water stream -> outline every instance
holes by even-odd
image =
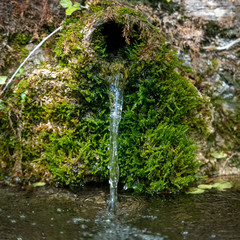
[[[117,189],[119,176],[118,155],[118,129],[121,118],[122,109],[123,103],[123,90],[120,85],[121,72],[115,76],[114,75],[113,80],[110,84],[109,90],[110,108],[110,148],[109,146],[110,154],[109,168],[110,176],[109,182],[110,184],[110,198],[109,207],[111,211],[115,211],[117,206]]]

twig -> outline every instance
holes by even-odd
[[[226,45],[221,47],[217,47],[211,46],[203,47],[203,49],[211,49],[219,51],[228,50],[235,45],[240,42],[240,38],[239,38],[235,40]]]
[[[236,156],[240,156],[240,153],[232,153],[226,160],[223,164],[222,168],[225,168],[226,165],[232,157]]]
[[[20,65],[13,75],[12,76],[8,81],[0,94],[0,96],[4,93],[8,86],[12,81],[18,72],[27,61],[40,46],[53,35],[57,32],[62,29],[62,26],[61,26],[56,29],[50,34],[45,38],[34,48]]]

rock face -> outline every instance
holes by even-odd
[[[224,18],[230,18],[236,13],[236,9],[232,1],[224,0],[218,1],[220,0],[185,0],[185,10],[186,16],[195,17],[196,17],[209,21],[220,21]]]
[[[155,13],[161,20],[160,26],[168,39],[176,48],[180,57],[184,61],[186,65],[191,67],[194,71],[189,75],[190,79],[200,91],[210,97],[214,109],[213,114],[213,123],[214,130],[207,141],[206,153],[201,152],[201,159],[206,162],[208,171],[210,174],[214,173],[218,174],[227,173],[239,173],[239,168],[234,168],[239,165],[239,157],[236,157],[240,151],[239,144],[240,102],[239,98],[240,88],[240,31],[239,27],[240,17],[239,13],[240,9],[240,5],[239,1],[222,0],[220,1],[214,0],[210,1],[202,0],[187,0],[183,1],[173,0],[167,8],[162,2],[155,6]],[[227,153],[224,158],[214,158],[214,152],[223,152]],[[231,154],[236,154],[234,159]]]

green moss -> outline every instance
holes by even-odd
[[[2,55],[1,67],[2,75],[7,75],[10,73],[6,70],[8,69],[12,69],[17,68],[17,64],[21,64],[19,63],[28,55],[29,51],[26,47],[32,37],[32,34],[25,32],[26,33],[15,34],[6,36],[2,36],[1,40],[2,42],[4,38],[6,42],[10,47],[6,48],[4,48],[1,57]]]
[[[134,11],[134,10],[129,8],[123,7],[124,8],[120,8],[116,9],[116,13],[121,14],[119,15],[124,14],[129,14],[133,16],[137,16],[140,14],[138,12]]]
[[[219,63],[217,59],[213,59],[211,62],[210,67],[209,65],[205,73],[203,73],[209,76],[214,76],[212,75],[218,72],[219,72]]]
[[[20,33],[19,35],[18,33],[16,37],[15,37],[18,44],[21,45],[27,45],[31,39],[33,35],[30,33]]]
[[[90,11],[68,19],[59,37],[54,51],[60,63],[55,70],[47,69],[48,74],[39,72],[38,76],[33,76],[20,82],[14,93],[8,100],[8,107],[21,110],[21,119],[14,117],[14,127],[22,126],[22,137],[21,146],[23,150],[23,167],[31,172],[31,163],[37,164],[41,170],[43,177],[46,169],[52,174],[53,180],[64,185],[77,184],[87,181],[87,176],[93,176],[104,181],[108,179],[109,143],[109,112],[108,75],[115,73],[109,71],[114,61],[122,61],[124,66],[122,74],[127,78],[124,90],[124,106],[119,131],[119,148],[120,180],[126,188],[139,192],[158,193],[163,191],[176,192],[186,187],[197,178],[198,165],[195,159],[196,146],[188,136],[191,131],[197,131],[200,135],[206,127],[204,120],[199,113],[203,107],[204,101],[199,95],[196,89],[183,77],[178,74],[174,69],[181,68],[181,64],[177,58],[175,52],[171,50],[157,29],[145,21],[141,20],[140,14],[130,9],[114,6],[106,9],[106,4],[91,6]],[[92,34],[91,43],[84,42],[84,26],[102,20],[106,21],[125,22],[123,30],[128,43],[118,50],[117,56],[110,52],[106,52],[106,36],[102,36],[101,25]],[[6,112],[3,129],[10,128]],[[23,91],[27,95],[24,103],[20,102]],[[10,147],[10,141],[0,151],[7,151]],[[7,136],[10,140],[12,134],[8,132]]]
[[[104,9],[101,5],[90,5],[90,11],[93,11],[95,13],[101,14]]]

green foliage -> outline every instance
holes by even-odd
[[[4,85],[6,83],[7,77],[8,76],[0,76],[0,85]]]
[[[16,77],[20,77],[23,73],[24,72],[24,68],[22,66],[22,69],[21,67],[19,71],[16,75]]]
[[[121,167],[123,167],[122,175],[124,176],[126,187],[131,188],[142,186],[136,191],[146,190],[150,193],[157,193],[167,189],[172,192],[179,190],[195,180],[194,175],[198,166],[194,161],[196,148],[190,140],[186,136],[187,126],[177,125],[171,125],[164,123],[160,123],[155,130],[151,129],[151,128],[144,133],[136,131],[131,138],[131,143],[135,147],[131,147],[126,139],[123,140],[124,147],[128,154],[126,158],[125,153],[121,151],[123,159],[127,160],[127,164],[121,161]],[[136,137],[141,139],[136,141]],[[127,169],[125,165],[129,165]]]
[[[21,103],[24,103],[26,99],[26,94],[25,93],[21,93],[20,97],[21,95]]]
[[[63,30],[59,37],[54,51],[59,60],[58,68],[50,71],[49,78],[44,75],[34,76],[27,80],[22,80],[9,100],[7,109],[16,109],[22,113],[21,121],[13,116],[15,128],[20,122],[23,127],[22,134],[23,166],[29,170],[33,163],[42,167],[43,171],[50,170],[54,180],[64,185],[79,184],[87,180],[88,175],[103,180],[107,180],[109,175],[108,168],[109,154],[108,150],[109,142],[109,102],[107,77],[109,73],[109,66],[113,61],[110,54],[106,52],[106,42],[100,28],[95,30],[90,47],[93,51],[89,55],[88,48],[83,42],[83,30],[93,13],[94,21],[100,21],[108,18],[113,21],[112,13],[116,17],[116,21],[130,19],[128,36],[132,38],[129,45],[124,46],[119,55],[126,59],[125,72],[121,73],[127,75],[127,82],[124,89],[124,104],[121,122],[119,128],[119,149],[120,181],[129,189],[139,192],[146,192],[152,194],[165,191],[170,192],[176,192],[185,188],[197,178],[196,174],[198,165],[195,161],[196,146],[188,136],[189,132],[193,130],[201,132],[204,127],[204,122],[199,113],[203,105],[203,101],[198,94],[197,90],[184,78],[175,71],[181,64],[158,31],[146,22],[141,22],[142,15],[126,8],[113,8],[112,12],[102,11],[108,4],[92,6],[89,12],[83,13],[80,18],[76,17],[67,19]],[[6,135],[7,142],[0,152],[9,150],[14,143],[10,130]],[[6,110],[0,129],[10,129]],[[71,1],[61,1],[63,7],[68,8],[72,6]],[[95,13],[98,6],[100,10],[99,15]],[[51,71],[55,77],[51,77]]]
[[[61,0],[60,3],[60,4],[63,8],[67,8],[72,6],[72,4],[71,0]]]
[[[214,152],[210,154],[215,158],[218,159],[226,158],[228,155],[226,153],[222,152]]]
[[[209,190],[214,188],[218,190],[219,191],[226,191],[226,189],[229,189],[233,187],[231,186],[233,186],[231,182],[216,182],[212,184],[201,184],[196,187],[198,188],[192,188],[186,193],[191,194],[200,194],[205,192],[205,190]]]
[[[2,105],[2,100],[0,98],[0,112],[4,107],[3,103]]]
[[[141,62],[134,66],[135,70],[130,73],[129,80],[124,95],[124,106],[122,120],[120,124],[120,136],[119,143],[120,147],[119,156],[121,176],[126,187],[140,192],[145,191],[152,193],[160,192],[166,189],[172,192],[178,191],[182,188],[187,186],[196,178],[195,173],[199,165],[194,161],[196,148],[192,142],[187,136],[187,133],[194,117],[190,117],[192,110],[201,106],[201,99],[197,96],[197,92],[194,88],[186,79],[169,69],[162,70],[157,62],[148,64]],[[172,67],[177,64],[177,60],[172,61]]]
[[[27,45],[31,39],[33,35],[30,33],[22,33],[18,34],[15,38],[16,38],[16,42],[20,45]]]
[[[116,13],[123,14],[125,14],[136,15],[136,16],[140,14],[132,9],[123,7],[124,8],[120,8],[116,9]]]
[[[41,187],[46,185],[46,183],[44,182],[36,182],[32,184],[32,187]]]
[[[66,15],[69,16],[74,12],[77,10],[80,10],[81,9],[80,4],[81,3],[74,3],[74,5],[73,5],[71,0],[61,0],[60,3],[60,5],[64,8],[66,8]]]
[[[155,193],[165,191],[176,192],[187,186],[197,178],[196,173],[198,165],[195,161],[195,154],[196,148],[193,143],[187,136],[189,129],[194,128],[198,129],[204,128],[204,121],[195,115],[194,111],[200,111],[203,103],[196,90],[185,78],[176,73],[174,69],[181,65],[175,55],[160,38],[162,45],[158,45],[154,50],[158,53],[151,58],[154,60],[140,60],[144,51],[149,51],[147,58],[151,53],[151,46],[147,47],[148,38],[138,37],[142,32],[135,32],[134,41],[123,49],[121,53],[125,58],[129,59],[128,66],[129,72],[128,81],[124,91],[124,107],[119,131],[119,150],[120,178],[126,188],[141,192]],[[108,147],[109,142],[108,123],[108,107],[97,103],[97,108],[94,107],[95,98],[105,95],[105,101],[107,99],[106,92],[96,91],[97,87],[92,87],[91,83],[104,86],[104,79],[99,78],[104,68],[100,67],[108,64],[109,54],[106,53],[106,44],[105,37],[101,35],[101,26],[93,34],[93,47],[96,54],[93,60],[87,61],[75,56],[80,62],[77,68],[78,74],[82,82],[81,87],[85,86],[90,91],[84,91],[85,100],[91,104],[91,113],[94,118],[81,120],[81,129],[94,130],[91,137],[91,143],[85,136],[83,141],[87,142],[90,173],[103,179],[108,177]],[[66,32],[65,37],[76,26],[74,22]],[[119,9],[116,12],[129,14],[129,10]],[[98,116],[99,112],[104,112],[105,118]],[[68,45],[72,49],[77,47],[71,45],[71,40]],[[96,122],[95,127],[88,124]],[[60,39],[59,43],[67,43]],[[85,61],[86,66],[80,64]],[[156,32],[152,32],[153,37]],[[64,56],[61,52],[59,56]],[[90,84],[85,85],[90,80]],[[90,93],[94,91],[94,95]]]

